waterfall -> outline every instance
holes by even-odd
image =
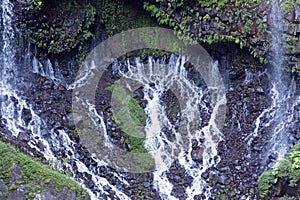
[[[205,195],[207,199],[210,195],[210,187],[200,175],[208,169],[216,165],[219,160],[217,149],[217,145],[223,136],[215,123],[216,114],[218,106],[226,104],[225,97],[221,98],[211,110],[203,101],[207,95],[207,91],[196,85],[193,80],[189,80],[188,76],[189,72],[183,65],[188,61],[185,57],[180,57],[172,55],[168,63],[164,60],[156,60],[150,57],[147,64],[142,63],[137,57],[134,63],[126,62],[125,65],[120,64],[113,67],[122,78],[124,82],[122,84],[129,90],[133,90],[131,82],[138,82],[142,86],[144,94],[144,98],[147,102],[145,110],[148,118],[145,130],[146,137],[145,146],[148,150],[154,159],[156,168],[154,172],[154,187],[159,193],[162,199],[177,199],[178,197],[174,196],[174,186],[169,176],[172,165],[177,161],[179,166],[182,168],[186,176],[191,178],[190,185],[185,187],[183,192],[186,199],[194,199],[195,195]],[[164,95],[169,90],[173,91],[180,104],[180,110],[172,115],[182,120],[173,123],[167,113],[168,106],[165,106],[162,101]],[[210,118],[206,125],[199,125],[204,113],[210,116]],[[211,64],[210,68],[217,68],[217,64]]]
[[[147,62],[142,62],[139,57],[114,62],[111,68],[111,73],[120,80],[123,88],[133,93],[138,90],[133,83],[139,83],[142,95],[141,101],[146,115],[145,127],[140,128],[145,136],[144,147],[155,164],[154,170],[146,172],[151,174],[154,180],[149,180],[161,199],[210,199],[213,187],[209,185],[210,175],[214,173],[214,169],[220,161],[218,153],[218,143],[223,140],[223,135],[217,124],[218,112],[219,108],[226,105],[226,96],[222,93],[212,105],[212,96],[219,96],[209,91],[219,91],[215,88],[211,88],[202,81],[202,76],[189,67],[189,57],[172,55],[168,58],[156,59],[149,57]],[[107,153],[104,158],[99,158],[87,150],[77,138],[63,125],[55,121],[51,123],[34,108],[18,90],[16,79],[19,77],[26,78],[26,74],[18,74],[18,66],[15,60],[16,52],[13,5],[10,0],[3,0],[1,5],[2,13],[1,19],[2,35],[0,59],[0,70],[1,74],[0,87],[0,121],[8,132],[0,133],[2,137],[18,140],[19,134],[29,134],[27,143],[33,152],[37,153],[54,168],[61,171],[69,171],[71,177],[85,187],[93,200],[102,199],[115,199],[128,200],[132,198],[134,191],[141,188],[131,188],[135,176],[128,170],[115,169],[107,160],[114,156],[125,158],[121,155]],[[271,79],[270,104],[258,117],[254,123],[254,131],[245,139],[249,147],[249,157],[251,158],[251,146],[255,138],[263,135],[267,129],[269,134],[265,142],[266,144],[262,157],[263,165],[267,165],[269,156],[275,152],[280,160],[291,146],[291,131],[295,125],[295,108],[300,104],[300,97],[296,95],[296,82],[292,79],[289,83],[283,82],[282,67],[283,45],[282,34],[283,18],[278,3],[273,0],[272,5],[271,19],[273,23],[272,34],[272,43],[274,68],[269,78]],[[57,85],[64,84],[69,92],[77,86],[84,85],[96,71],[96,65],[79,75],[78,82],[68,85],[60,69],[58,60],[47,60],[43,63],[39,61],[37,57],[33,57],[29,63],[34,76],[50,80]],[[100,112],[92,102],[83,100],[80,104],[85,110],[93,125],[103,133],[103,148],[113,152],[116,145],[113,142],[105,114],[113,105]],[[253,81],[256,75],[250,70],[245,70],[244,86]],[[211,63],[205,75],[211,75],[218,70],[218,63]],[[73,117],[75,122],[81,123],[86,129],[90,128],[82,116]],[[238,132],[242,128],[234,110],[232,114],[232,121],[237,122]],[[217,87],[218,81],[216,77],[210,77],[210,81],[217,82],[210,87]],[[207,171],[211,172],[206,179],[202,177]],[[152,190],[146,181],[140,186],[147,185],[147,189]],[[241,112],[249,112],[246,105]],[[94,134],[90,139],[95,140]],[[129,162],[123,158],[122,162]],[[111,59],[106,62],[111,64]],[[69,68],[73,67],[71,62]]]
[[[14,73],[14,68],[15,66],[13,65],[14,61],[14,56],[15,52],[13,47],[12,49],[12,44],[14,39],[13,20],[14,13],[13,12],[13,4],[8,0],[3,0],[3,1],[1,5],[2,11],[2,20],[3,28],[2,39],[3,45],[2,50],[1,52],[3,56],[1,57],[2,62],[0,63],[2,64],[1,69],[2,75],[1,80],[3,85],[8,84],[9,81],[11,81],[10,78],[13,77]]]
[[[210,187],[201,176],[204,172],[218,163],[220,159],[217,150],[218,142],[222,139],[222,135],[216,123],[218,108],[226,103],[224,94],[211,108],[208,104],[209,100],[207,89],[202,85],[196,84],[197,80],[190,80],[189,73],[185,66],[187,58],[172,55],[168,64],[164,60],[156,60],[152,58],[148,59],[149,68],[136,57],[134,66],[127,62],[124,67],[128,70],[126,73],[116,66],[112,69],[118,72],[123,78],[139,82],[143,87],[144,97],[147,102],[145,110],[148,117],[147,123],[145,128],[146,132],[145,146],[155,161],[156,169],[153,173],[154,178],[153,183],[154,187],[159,193],[162,199],[179,199],[174,193],[175,188],[170,170],[175,162],[182,170],[184,176],[188,177],[188,185],[180,186],[186,199],[193,199],[197,196],[204,195],[207,200],[210,196]],[[77,148],[78,144],[70,138],[68,131],[58,123],[50,124],[38,115],[36,110],[20,96],[9,80],[15,78],[14,69],[18,67],[14,61],[14,51],[12,23],[7,12],[3,12],[2,18],[11,22],[3,24],[4,29],[12,35],[8,38],[5,30],[3,38],[4,45],[1,58],[5,61],[2,68],[4,76],[1,86],[1,114],[5,127],[13,134],[2,136],[17,138],[20,133],[25,132],[29,134],[30,139],[28,143],[31,148],[38,152],[57,169],[70,171],[72,177],[85,186],[93,199],[98,199],[108,195],[107,187],[111,188],[119,199],[130,199],[123,190],[110,183],[107,177],[102,174],[100,169],[109,166],[104,160],[99,160],[91,156],[89,159],[96,163],[94,167],[85,161]],[[32,62],[32,72],[57,82],[63,80],[57,61],[54,65],[48,59],[44,65],[34,56]],[[177,121],[172,123],[161,99],[169,89],[174,89],[180,103],[178,111],[173,114]],[[111,146],[102,114],[96,111],[95,106],[87,102],[86,104],[89,115],[95,125],[103,130],[107,146]],[[130,184],[124,179],[121,172],[113,172],[108,174],[121,182],[125,189]],[[212,75],[218,69],[216,63],[211,63],[210,70]],[[23,115],[26,110],[31,119],[24,120]],[[4,6],[3,10],[12,12],[12,3],[10,7]],[[59,160],[57,155],[66,155],[65,160]],[[202,115],[206,116],[206,121]],[[66,88],[72,89],[72,86]]]
[[[280,1],[275,1],[271,1],[270,13],[271,31],[272,67],[269,74],[269,78],[272,86],[269,95],[271,99],[271,104],[258,117],[255,122],[255,130],[247,138],[249,146],[251,144],[254,138],[262,134],[263,130],[267,130],[269,135],[264,148],[264,152],[262,156],[262,164],[266,166],[270,161],[271,156],[273,161],[276,161],[273,159],[281,160],[295,141],[293,141],[292,131],[295,126],[296,113],[295,108],[300,102],[300,97],[296,95],[296,83],[294,79],[286,82],[286,77],[283,76],[283,61],[285,41],[283,39],[283,32],[284,20],[281,8]],[[278,164],[273,162],[268,166],[271,167]]]
[[[109,190],[104,188],[107,187],[114,191],[116,196],[121,199],[129,199],[125,194],[120,191],[105,178],[101,174],[99,169],[107,166],[103,162],[91,157],[86,159],[97,164],[92,167],[84,162],[82,153],[76,148],[77,144],[70,138],[68,133],[59,123],[49,124],[37,114],[29,104],[19,95],[14,82],[17,78],[17,67],[15,60],[15,50],[13,20],[14,20],[13,5],[9,0],[3,0],[1,5],[2,11],[2,16],[1,16],[3,31],[2,35],[1,66],[0,96],[1,120],[5,127],[10,133],[6,132],[5,134],[1,132],[2,137],[9,138],[16,140],[20,134],[28,134],[29,139],[28,144],[32,149],[39,153],[50,163],[57,167],[58,166],[57,170],[66,170],[70,171],[72,177],[85,187],[89,193],[92,199],[96,200],[109,195]],[[40,62],[35,57],[32,62],[33,66],[33,72],[49,78],[55,81],[57,77],[61,79],[62,76],[57,65],[55,72],[50,61],[46,62],[45,70]],[[129,184],[121,176],[115,173],[110,174],[116,178],[116,180],[120,180],[123,184]],[[65,163],[61,160],[57,159],[58,155],[66,155]],[[24,118],[24,113],[27,113],[28,117],[26,121]],[[91,181],[94,186],[96,187],[91,186]]]
[[[278,160],[282,159],[292,145],[290,139],[291,131],[294,124],[292,121],[293,117],[296,113],[294,109],[297,104],[299,104],[299,99],[296,95],[296,82],[292,79],[288,84],[284,79],[282,74],[283,68],[283,64],[284,48],[286,44],[283,38],[284,19],[283,14],[281,9],[281,5],[280,1],[275,1],[271,1],[271,11],[270,16],[272,25],[271,32],[272,43],[271,44],[271,49],[273,53],[273,68],[271,74],[272,78],[271,79],[273,87],[272,88],[271,93],[273,101],[271,107],[271,112],[266,112],[269,114],[270,122],[266,126],[272,123],[274,124],[271,130],[271,138],[268,146],[269,146],[270,151],[278,155]]]
[[[52,80],[55,84],[60,84],[65,85],[66,89],[67,88],[69,87],[65,79],[60,70],[60,68],[59,64],[57,60],[54,63],[54,67],[52,63],[49,58],[45,61],[44,65],[34,56],[32,60],[32,72],[39,75],[47,78]]]

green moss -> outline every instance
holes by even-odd
[[[160,24],[169,26],[181,34],[185,34],[198,41],[210,44],[214,43],[231,41],[238,44],[242,48],[247,48],[256,59],[265,64],[270,57],[270,43],[267,39],[270,35],[269,26],[265,23],[260,15],[262,7],[268,9],[270,5],[270,0],[266,1],[258,0],[240,0],[236,1],[222,0],[213,0],[209,1],[203,0],[192,1],[182,0],[157,0],[144,3],[144,9],[157,19]],[[282,4],[284,10],[288,13],[292,11],[295,0],[290,0]],[[295,53],[295,41],[290,41],[288,48],[291,53]],[[294,32],[295,27],[291,26],[290,32]],[[177,6],[172,6],[174,4]]]
[[[116,123],[120,126],[122,130],[125,134],[126,140],[130,145],[130,151],[137,153],[148,153],[144,146],[145,135],[143,129],[146,124],[146,116],[143,109],[139,104],[138,101],[126,94],[125,89],[118,85],[118,82],[106,88],[106,90],[112,92],[112,100],[117,102],[116,103],[120,106],[119,110],[115,113],[113,113],[113,118]]]
[[[154,26],[157,26],[156,22],[147,15],[141,13],[135,5],[130,3],[119,0],[103,0],[101,1],[96,1],[95,5],[101,14],[101,23],[105,26],[108,36],[111,36],[117,33],[127,30],[135,28]]]
[[[51,169],[50,167],[39,162],[35,159],[17,150],[11,145],[0,142],[0,178],[4,180],[7,185],[9,184],[10,176],[10,172],[14,163],[16,163],[20,166],[21,172],[20,178],[21,182],[17,182],[9,188],[12,190],[19,187],[20,184],[28,186],[28,192],[29,196],[40,193],[40,192],[44,191],[46,184],[53,184],[57,191],[61,191],[64,187],[68,188],[70,192],[76,192],[77,195],[87,196],[88,194],[80,185],[65,175]]]
[[[283,1],[283,13],[286,14],[291,13],[293,11],[295,2],[294,0],[287,0]]]
[[[96,6],[101,14],[101,23],[105,26],[108,36],[112,36],[123,31],[137,28],[146,27],[154,27],[158,25],[157,22],[146,13],[140,11],[141,8],[137,7],[135,4],[127,2],[120,0],[105,0],[103,1],[97,1]],[[149,56],[157,56],[170,55],[167,52],[159,49],[141,49],[143,50],[136,51],[136,55],[140,56],[142,60],[146,59]],[[124,45],[124,54],[130,53],[126,51],[126,45]],[[150,40],[144,42],[148,43],[154,42]],[[175,22],[164,22],[172,24]],[[159,22],[160,24],[163,22]]]
[[[260,196],[261,198],[267,197],[267,196],[272,185],[276,184],[279,180],[285,177],[288,178],[289,186],[293,187],[296,186],[300,178],[300,143],[299,143],[294,146],[293,146],[284,159],[278,166],[271,170],[266,171],[262,173],[258,180],[258,185]]]
[[[277,183],[274,181],[276,181],[275,177],[274,172],[270,171],[267,171],[265,172],[259,177],[258,182],[259,196],[262,198],[266,197],[268,194],[272,184]]]
[[[285,197],[280,197],[279,200],[300,200],[295,197],[283,196]]]
[[[151,169],[154,165],[154,161],[151,155],[148,151],[144,146],[145,136],[143,129],[146,124],[146,116],[143,109],[139,104],[137,100],[127,95],[125,89],[121,87],[117,82],[107,87],[106,90],[112,92],[112,100],[117,102],[118,106],[120,107],[118,111],[111,116],[111,119],[119,126],[120,126],[125,136],[125,142],[129,144],[130,151],[133,153],[136,166],[135,165],[136,170],[142,171],[146,169]]]
[[[296,75],[300,76],[300,69],[295,68],[297,67],[293,67],[292,66],[291,71],[293,74],[298,74]]]
[[[25,26],[24,31],[25,35],[27,35],[31,43],[35,44],[35,45],[49,54],[57,54],[65,51],[68,52],[75,48],[78,44],[89,39],[93,35],[91,31],[91,25],[94,24],[96,11],[94,7],[90,3],[85,4],[81,4],[76,1],[63,1],[59,2],[53,7],[44,2],[43,4],[41,0],[35,0],[31,2],[32,6],[39,8],[34,8],[34,12],[36,16],[34,20],[38,22],[33,27],[31,23],[24,22]],[[58,13],[53,16],[47,14],[53,12]],[[42,16],[47,16],[46,21]]]

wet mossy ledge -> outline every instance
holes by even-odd
[[[91,27],[95,20],[96,9],[89,3],[82,3],[79,1],[58,1],[54,3],[50,1],[32,0],[26,11],[29,16],[27,19],[23,18],[22,27],[26,36],[28,37],[29,41],[40,49],[50,54],[58,54],[64,52],[68,52],[74,48],[79,44],[87,40],[92,37]]]
[[[42,62],[46,58],[53,58],[64,57],[69,54],[76,60],[79,65],[83,62],[86,56],[92,47],[106,38],[127,30],[143,27],[149,27],[158,26],[156,19],[152,17],[144,10],[142,1],[135,2],[120,0],[97,0],[93,1],[89,0],[83,2],[79,0],[56,1],[52,0],[31,0],[27,4],[16,2],[15,9],[20,21],[20,26],[26,41],[31,44],[31,49]],[[140,55],[143,59],[150,55],[154,56],[169,55],[165,52],[157,49],[145,49],[135,52],[130,52],[129,55]],[[128,56],[128,54],[123,56]]]
[[[142,27],[159,26],[172,28],[180,34],[184,34],[201,43],[212,45],[222,42],[236,43],[241,48],[247,50],[262,63],[272,63],[272,31],[274,25],[270,16],[272,7],[271,0],[252,0],[248,1],[244,0],[233,1],[227,0],[213,1],[197,0],[139,0],[134,2],[123,0],[87,0],[83,2],[78,0],[72,1],[32,0],[25,3],[16,2],[15,8],[21,19],[21,29],[34,48],[38,48],[38,54],[43,54],[43,57],[56,57],[71,53],[80,65],[92,46],[92,39],[99,42],[105,38],[129,29]],[[300,0],[287,0],[282,2],[280,6],[284,16],[282,37],[285,42],[284,47],[285,60],[284,67],[294,73],[300,74]],[[169,54],[156,49],[147,49],[139,52],[134,52],[129,55],[139,55],[144,58],[149,55],[158,56]],[[105,32],[103,37],[103,30],[98,27],[103,27]]]
[[[294,146],[293,146],[283,160],[277,166],[270,170],[264,172],[259,176],[258,182],[259,196],[264,199],[269,199],[273,197],[284,197],[280,199],[299,199],[300,195],[299,190],[300,192],[300,143],[298,143]],[[282,196],[285,195],[285,197]]]
[[[154,17],[158,20],[159,24],[168,26],[179,32],[179,34],[185,34],[197,41],[210,44],[229,41],[238,44],[241,48],[245,48],[249,50],[253,56],[259,59],[261,63],[271,63],[272,57],[272,30],[274,25],[270,16],[272,7],[271,0],[252,0],[248,1],[244,0],[233,1],[227,0],[212,1],[198,0],[186,1],[188,0],[151,0],[144,3],[144,8]],[[287,0],[280,3],[281,9],[284,15],[282,24],[283,24],[282,40],[287,42],[283,45],[283,49],[285,56],[285,65],[293,72],[299,72],[300,54],[300,0]]]
[[[35,199],[39,197],[43,199],[50,199],[54,197],[59,197],[69,199],[71,198],[76,199],[91,199],[85,189],[77,183],[65,175],[57,171],[55,171],[48,166],[39,162],[35,159],[21,152],[11,145],[0,141],[0,199],[7,199],[15,197],[17,199]]]
[[[109,116],[116,125],[121,128],[121,129],[124,134],[125,140],[121,142],[127,144],[131,153],[133,153],[134,159],[138,165],[135,168],[140,171],[148,170],[152,170],[154,167],[154,160],[151,155],[145,147],[144,143],[146,139],[146,136],[143,129],[146,125],[147,116],[146,115],[143,108],[140,104],[140,102],[126,93],[126,90],[119,85],[118,81],[104,89],[108,91],[112,94],[112,100],[116,102],[121,108],[114,113]]]

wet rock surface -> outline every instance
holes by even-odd
[[[267,139],[268,128],[263,129],[264,134],[256,138],[248,145],[249,140],[248,136],[255,130],[255,121],[262,111],[270,105],[270,99],[267,94],[270,90],[269,77],[263,72],[258,69],[252,70],[253,74],[248,80],[244,69],[237,66],[230,65],[231,61],[226,54],[219,53],[214,57],[220,61],[219,66],[226,83],[227,91],[227,108],[226,121],[222,131],[224,138],[219,144],[218,150],[221,161],[217,166],[206,171],[202,176],[211,186],[212,199],[246,199],[246,197],[254,198],[258,196],[257,185],[257,178],[267,167],[260,164],[264,147],[263,141]],[[72,107],[72,90],[67,90],[64,85],[56,84],[50,79],[36,75],[30,75],[30,79],[24,80],[23,87],[20,87],[20,94],[32,105],[35,112],[41,116],[48,125],[49,130],[54,128],[57,135],[59,129],[65,130],[76,146],[75,157],[84,163],[94,173],[105,178],[132,199],[161,199],[158,193],[153,187],[153,173],[134,174],[119,172],[109,167],[98,165],[93,157],[81,143],[80,139],[72,122],[71,111]],[[129,148],[124,140],[124,134],[110,117],[111,113],[111,92],[106,89],[121,77],[114,73],[109,67],[99,81],[98,90],[96,94],[96,106],[98,113],[103,114],[107,130],[112,142],[125,150]],[[172,165],[167,173],[168,178],[173,185],[172,195],[180,199],[185,199],[187,195],[185,190],[191,183],[193,179],[185,171],[176,160]],[[168,90],[162,98],[169,119],[175,125],[180,122],[180,108],[178,100],[173,93]],[[8,136],[7,141],[12,143],[40,158],[43,157],[38,152],[30,148],[27,142],[31,140],[30,131],[26,130],[20,132],[17,138],[12,136],[0,123],[0,130]],[[89,189],[94,192],[99,192],[92,181],[90,174],[78,172],[74,174],[74,178],[80,178]],[[202,148],[201,143],[193,143],[192,159],[201,167],[202,155]],[[131,94],[144,109],[146,104],[143,98],[142,87]],[[103,188],[105,192],[101,194],[103,198],[117,199],[115,192],[108,185]],[[64,158],[69,152],[62,148],[52,148],[56,156]],[[207,125],[210,112],[204,111],[200,113],[202,119],[201,126]],[[32,116],[27,110],[23,110],[22,115],[25,123],[30,123]],[[300,136],[299,130],[300,122],[294,131],[294,141],[299,140]],[[66,196],[65,190],[50,197],[59,196],[69,198],[74,196]],[[115,175],[117,173],[130,184],[126,184]],[[11,194],[11,198],[23,194],[16,191]],[[204,103],[209,104],[209,95],[202,99]],[[76,170],[76,162],[72,159],[69,163]],[[198,75],[191,74],[191,79],[197,81]],[[204,199],[204,195],[199,195],[194,199]],[[271,155],[270,162],[276,159],[276,155]],[[5,190],[6,186],[0,183],[0,189]],[[43,195],[50,195],[51,187]],[[50,137],[46,130],[44,137]],[[43,144],[39,144],[39,148],[44,149]],[[198,87],[203,87],[201,80]]]
[[[263,166],[260,166],[260,161],[261,151],[257,150],[262,146],[248,146],[248,140],[247,136],[253,132],[255,128],[254,122],[255,120],[267,105],[267,97],[259,95],[255,91],[255,83],[235,87],[227,94],[228,106],[227,118],[223,132],[225,140],[219,143],[219,153],[221,160],[217,167],[216,173],[210,181],[214,188],[212,192],[215,194],[221,194],[230,197],[230,199],[239,199],[243,196],[249,195],[254,198],[257,186],[256,182],[259,175],[263,170]],[[216,199],[220,199],[220,196],[216,195]]]

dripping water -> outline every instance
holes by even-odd
[[[81,153],[76,148],[77,144],[69,136],[66,130],[58,123],[51,125],[37,115],[31,106],[19,95],[14,82],[17,78],[17,68],[15,60],[15,52],[14,35],[15,31],[13,27],[14,20],[13,5],[9,0],[3,0],[1,4],[2,14],[1,18],[3,30],[2,37],[1,64],[0,98],[1,102],[1,121],[9,132],[1,133],[2,137],[16,139],[20,133],[25,132],[29,134],[29,138],[28,145],[37,152],[46,160],[51,163],[56,163],[57,169],[70,171],[72,177],[87,189],[92,199],[100,199],[110,194],[102,188],[106,186],[110,187],[115,193],[118,198],[123,199],[129,199],[126,195],[108,181],[99,171],[99,167],[106,167],[106,163],[91,157],[97,164],[92,167],[88,165],[83,161]],[[50,61],[47,61],[44,67],[35,57],[32,61],[33,71],[54,81],[63,81],[59,68],[58,63],[55,63],[54,69]],[[128,185],[127,181],[123,179],[120,175],[114,173],[110,175],[115,177],[121,182]],[[30,118],[26,123],[22,115],[25,110],[29,111]],[[65,155],[65,162],[63,165],[62,160],[57,159],[57,155]],[[91,181],[94,185],[89,185]]]
[[[281,9],[280,1],[271,1],[271,8],[270,17],[272,26],[271,29],[271,50],[273,54],[272,59],[273,65],[270,74],[268,75],[272,85],[269,95],[271,99],[271,103],[258,117],[255,122],[255,130],[247,138],[249,147],[252,145],[253,139],[259,136],[262,136],[262,131],[266,129],[269,135],[266,143],[262,157],[262,165],[267,166],[270,161],[269,158],[271,154],[276,156],[277,160],[281,160],[294,142],[290,140],[292,131],[295,127],[295,122],[294,118],[296,113],[295,108],[300,102],[300,98],[296,94],[296,83],[294,79],[287,81],[282,72],[283,68],[283,62],[285,41],[282,39],[283,33],[284,18]],[[272,162],[269,167],[271,167],[279,163]],[[251,156],[249,153],[248,157]]]
[[[64,77],[61,72],[59,64],[57,60],[54,63],[54,67],[50,59],[47,59],[43,65],[35,56],[34,56],[32,60],[32,72],[46,78],[50,79],[56,84],[61,84],[67,87],[68,89],[68,85]]]
[[[144,92],[144,99],[148,101],[145,109],[148,119],[147,124],[145,128],[146,136],[145,146],[151,154],[155,161],[156,169],[153,173],[154,177],[153,183],[155,188],[159,193],[162,199],[177,199],[172,192],[174,187],[167,175],[169,168],[176,159],[184,169],[187,175],[192,177],[193,181],[190,186],[185,188],[186,199],[193,199],[196,195],[205,194],[207,199],[210,195],[210,186],[201,178],[201,174],[211,167],[216,165],[219,159],[217,151],[217,145],[223,136],[215,123],[216,113],[219,106],[225,104],[225,97],[220,98],[212,112],[207,114],[211,116],[207,125],[199,128],[199,120],[201,120],[201,114],[197,107],[206,107],[202,110],[210,110],[201,100],[206,94],[204,90],[196,86],[193,81],[187,79],[188,73],[184,66],[186,58],[172,55],[167,65],[164,60],[154,60],[151,56],[148,60],[148,65],[143,64],[137,57],[134,65],[128,61],[125,68],[129,71],[124,72],[120,66],[114,66],[114,71],[117,71],[124,78],[141,84]],[[180,103],[180,110],[181,122],[179,130],[175,125],[171,123],[166,113],[166,107],[164,107],[161,101],[163,95],[168,89],[173,90]],[[199,166],[193,159],[191,155],[193,143],[201,144],[202,154],[202,162]],[[171,131],[175,139],[170,140],[164,131],[166,129]],[[217,64],[212,64],[210,68],[217,68]],[[205,137],[204,141],[200,140]]]

